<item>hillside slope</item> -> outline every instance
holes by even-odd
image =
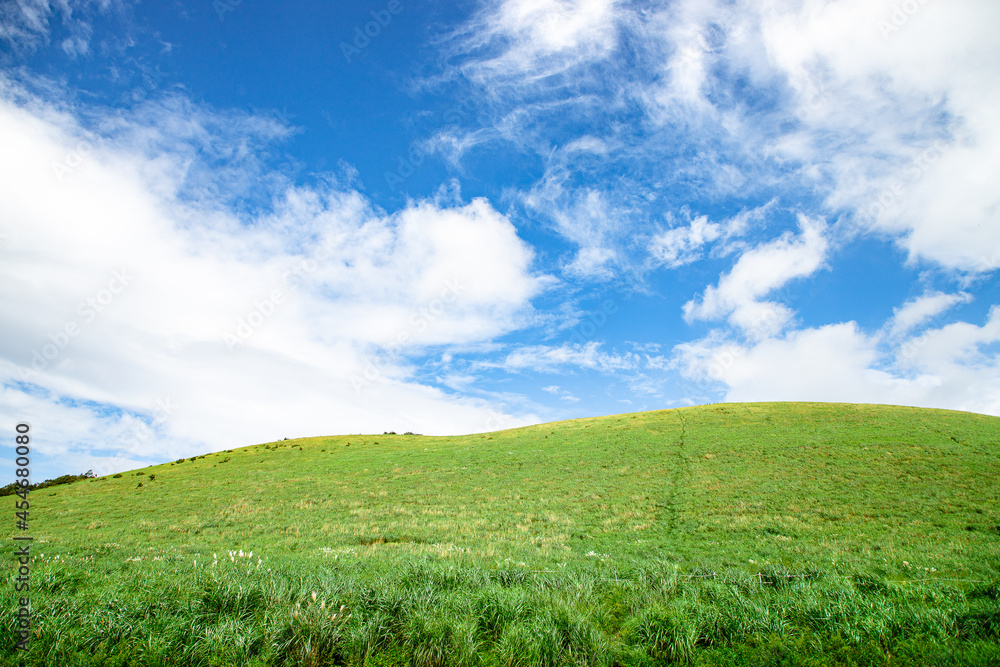
[[[6,580],[30,579],[30,601],[10,594],[0,608],[0,667],[188,667],[195,665],[237,667],[528,667],[659,667],[666,664],[787,666],[1000,665],[1000,419],[973,414],[883,406],[787,403],[719,405],[568,421],[460,438],[401,435],[323,437],[270,443],[31,492],[31,567],[14,554],[25,542],[3,541],[0,556],[13,567]]]
[[[194,553],[236,549],[304,554],[420,552],[559,561],[582,558],[665,558],[693,566],[754,568],[750,561],[780,562],[791,566],[832,562],[934,564],[937,571],[1000,565],[1000,418],[957,412],[873,405],[779,403],[771,404],[724,404],[568,421],[456,438],[394,435],[317,437],[263,444],[40,491],[31,497],[36,539],[47,540],[53,553],[86,551],[108,543],[138,550],[174,549]]]

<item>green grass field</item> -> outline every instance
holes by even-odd
[[[396,435],[318,437],[269,443],[32,492],[32,637],[28,653],[15,653],[14,593],[5,600],[2,665],[651,665],[1000,664],[1000,418],[958,412],[869,405],[785,403],[727,404],[576,420],[463,437]],[[15,563],[12,539],[2,545],[5,562]]]

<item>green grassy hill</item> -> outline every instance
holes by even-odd
[[[1000,418],[958,412],[872,405],[786,403],[726,404],[568,421],[456,438],[395,435],[318,437],[269,443],[36,491],[31,497],[37,630],[30,658],[40,665],[58,655],[63,664],[658,664],[691,661],[707,664],[773,664],[793,655],[827,664],[906,664],[890,660],[988,662],[997,657],[997,583],[1000,579]],[[399,593],[395,606],[379,601],[379,590]],[[746,624],[723,628],[721,618],[730,612]],[[299,614],[318,606],[317,590],[324,606],[304,623]],[[503,599],[483,602],[491,590]]]

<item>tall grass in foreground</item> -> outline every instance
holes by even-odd
[[[670,563],[642,563],[621,580],[593,570],[566,568],[541,573],[513,563],[450,562],[421,557],[333,563],[224,557],[194,566],[190,559],[168,557],[161,561],[136,563],[112,559],[35,563],[33,601],[35,629],[28,654],[15,654],[12,606],[2,617],[2,665],[126,666],[332,665],[493,666],[541,665],[646,666],[672,664],[775,665],[1000,664],[1000,581],[956,585],[942,581],[890,581],[869,573],[813,572],[806,578],[790,578],[781,570],[769,570],[754,577],[727,571],[712,577],[687,578]]]

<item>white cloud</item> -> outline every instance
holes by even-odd
[[[677,346],[685,373],[691,379],[721,381],[728,386],[727,400],[735,401],[802,400],[865,401],[871,392],[858,393],[858,387],[864,387],[864,371],[874,359],[873,348],[852,322],[813,329],[791,332],[783,339],[768,339],[751,346],[742,346],[736,343],[710,340]]]
[[[993,185],[1000,176],[1000,129],[994,121],[1000,106],[1000,42],[994,38],[994,26],[1000,23],[1000,5],[990,0],[900,3],[893,0],[737,0],[682,0],[640,9],[610,2],[510,1],[492,3],[464,32],[462,69],[481,93],[491,96],[487,114],[510,121],[514,129],[502,134],[520,148],[529,145],[548,156],[547,137],[564,135],[576,117],[588,117],[609,128],[633,121],[636,103],[650,122],[642,133],[620,137],[621,146],[604,156],[622,169],[604,174],[640,173],[636,189],[695,183],[699,193],[738,197],[758,190],[823,201],[811,214],[833,218],[845,213],[864,231],[890,235],[916,261],[930,261],[950,269],[984,273],[1000,266],[1000,195]],[[642,212],[598,242],[583,247],[576,268],[607,273],[622,262],[610,249],[634,233]],[[665,262],[684,262],[697,253],[677,232],[663,240]],[[612,186],[596,193],[609,210],[626,210]],[[567,172],[587,166],[588,150],[563,155]],[[629,68],[621,66],[621,45],[628,45]],[[560,30],[552,29],[549,18],[559,16]]]
[[[931,292],[907,302],[901,307],[894,309],[894,315],[889,325],[891,336],[899,336],[926,322],[935,316],[949,309],[958,304],[971,302],[973,296],[964,292],[949,294],[941,292]]]
[[[554,395],[559,396],[559,400],[571,403],[575,403],[581,400],[568,391],[562,389],[556,385],[549,385],[551,386],[542,387],[541,390]]]
[[[532,55],[538,57],[557,52],[593,48],[605,52],[613,38],[611,21],[616,0],[504,0],[500,5],[495,20],[496,29],[515,39],[523,39]]]
[[[29,52],[48,42],[53,21],[57,18],[70,34],[59,46],[72,57],[88,53],[92,30],[87,18],[96,13],[107,13],[112,10],[119,10],[125,0],[18,0],[0,3],[0,42],[7,42],[15,52]]]
[[[654,237],[651,246],[650,251],[654,258],[672,269],[688,264],[700,259],[702,247],[720,238],[723,233],[722,225],[709,222],[707,216],[696,217],[688,226],[670,229]]]
[[[0,219],[6,236],[0,250],[0,302],[5,310],[0,347],[6,397],[0,410],[9,421],[34,413],[40,452],[91,466],[95,458],[119,452],[116,466],[294,436],[390,429],[433,433],[483,431],[498,418],[488,400],[449,395],[412,381],[406,357],[431,345],[473,344],[515,330],[532,316],[530,300],[544,289],[547,279],[534,273],[533,254],[508,220],[483,199],[452,206],[421,200],[392,215],[374,210],[361,194],[338,185],[290,189],[281,178],[256,180],[253,174],[268,173],[262,162],[244,159],[233,144],[280,139],[284,130],[269,121],[237,114],[228,120],[174,99],[137,117],[107,116],[104,135],[87,134],[70,114],[4,85],[0,108]],[[241,220],[226,212],[228,199],[254,181],[277,198],[272,212]],[[167,399],[178,408],[135,447],[135,430],[153,422],[157,401]],[[195,158],[204,143],[225,165],[208,184],[192,175],[209,172]],[[506,424],[531,418],[502,416]]]
[[[761,31],[770,61],[788,76],[804,121],[800,131],[780,139],[775,146],[780,154],[802,161],[804,167],[817,164],[833,181],[828,204],[854,210],[864,225],[893,234],[914,259],[925,258],[950,268],[981,271],[1000,267],[1000,254],[988,250],[1000,247],[1000,195],[993,186],[1000,171],[1000,133],[994,120],[1000,107],[1000,91],[994,83],[1000,76],[1000,47],[993,30],[1000,21],[1000,6],[988,0],[905,3],[846,0],[828,3],[815,0],[798,4],[768,3],[760,13]]]
[[[1000,356],[990,354],[982,348],[1000,341],[1000,306],[993,306],[986,323],[982,327],[966,322],[954,322],[935,329],[928,330],[901,345],[899,349],[898,364],[910,370],[914,369],[923,370],[940,375],[947,375],[957,367],[999,370]]]
[[[654,260],[670,269],[678,268],[701,259],[705,247],[720,239],[726,240],[746,233],[751,222],[762,220],[778,201],[774,199],[762,206],[751,209],[745,209],[738,214],[720,223],[713,223],[704,215],[694,218],[688,225],[675,227],[653,236],[650,247],[650,253]]]
[[[563,149],[565,153],[573,153],[578,152],[602,155],[607,155],[610,149],[609,144],[605,140],[589,135],[584,135],[568,143]]]
[[[743,345],[716,334],[699,341],[676,346],[674,363],[684,377],[709,385],[713,383],[724,385],[726,401],[832,401],[895,404],[956,409],[1000,416],[1000,358],[985,347],[1000,341],[1000,308],[994,308],[983,327],[963,322],[950,324],[887,351],[880,349],[880,335],[865,335],[853,321],[789,332],[785,336]]]
[[[792,312],[780,304],[758,300],[793,279],[811,275],[823,265],[827,248],[823,223],[799,215],[800,234],[796,237],[787,232],[779,238],[746,251],[727,274],[722,275],[717,286],[708,286],[700,300],[691,300],[684,305],[684,316],[687,321],[720,319],[728,316],[731,323],[744,329],[749,336],[762,337],[775,334],[787,324]]]
[[[25,422],[31,426],[35,452],[59,461],[59,468],[49,473],[40,470],[37,459],[33,467],[34,481],[69,473],[79,474],[89,469],[100,475],[146,465],[141,453],[133,451],[132,444],[143,431],[137,428],[131,429],[127,425],[129,417],[122,418],[117,416],[102,420],[93,410],[59,401],[43,392],[25,392],[11,386],[1,386],[0,391],[0,412],[10,424]],[[5,378],[16,371],[6,360],[0,360],[1,372]],[[79,442],[93,442],[93,447],[81,448],[74,446]],[[107,443],[106,451],[102,451],[102,443]]]
[[[603,352],[600,343],[593,341],[583,344],[564,344],[558,347],[542,345],[520,347],[508,354],[502,365],[505,369],[518,371],[529,370],[540,372],[553,372],[566,367],[573,367],[610,372],[634,368],[639,361],[636,355],[628,353],[621,355]]]
[[[503,82],[517,86],[523,82],[556,75],[579,65],[607,56],[617,44],[617,0],[499,0],[489,4],[463,32],[458,48],[465,52],[489,48],[491,56],[470,62],[464,69],[465,75],[479,81]]]
[[[415,159],[422,160],[424,155],[439,154],[456,169],[461,169],[461,161],[469,151],[477,147],[485,145],[496,138],[497,132],[490,128],[481,128],[471,131],[466,131],[453,127],[448,127],[437,132],[431,137],[419,143],[419,156],[414,152]]]
[[[640,88],[644,102],[651,117],[659,123],[701,124],[703,117],[717,118],[714,107],[707,97],[711,68],[719,56],[717,44],[724,11],[718,3],[686,1],[680,0],[646,16],[644,35],[645,46],[655,54],[660,76],[654,83]]]
[[[564,271],[572,276],[599,279],[610,278],[622,260],[619,236],[625,214],[612,206],[603,193],[595,189],[585,188],[577,190],[566,187],[563,182],[563,177],[553,173],[522,197],[528,208],[549,218],[553,222],[557,232],[578,247],[575,257],[564,265]]]
[[[52,8],[48,0],[23,0],[19,2],[9,2],[0,4],[0,38],[15,47],[25,48],[31,46],[47,36],[49,19],[52,13]]]

